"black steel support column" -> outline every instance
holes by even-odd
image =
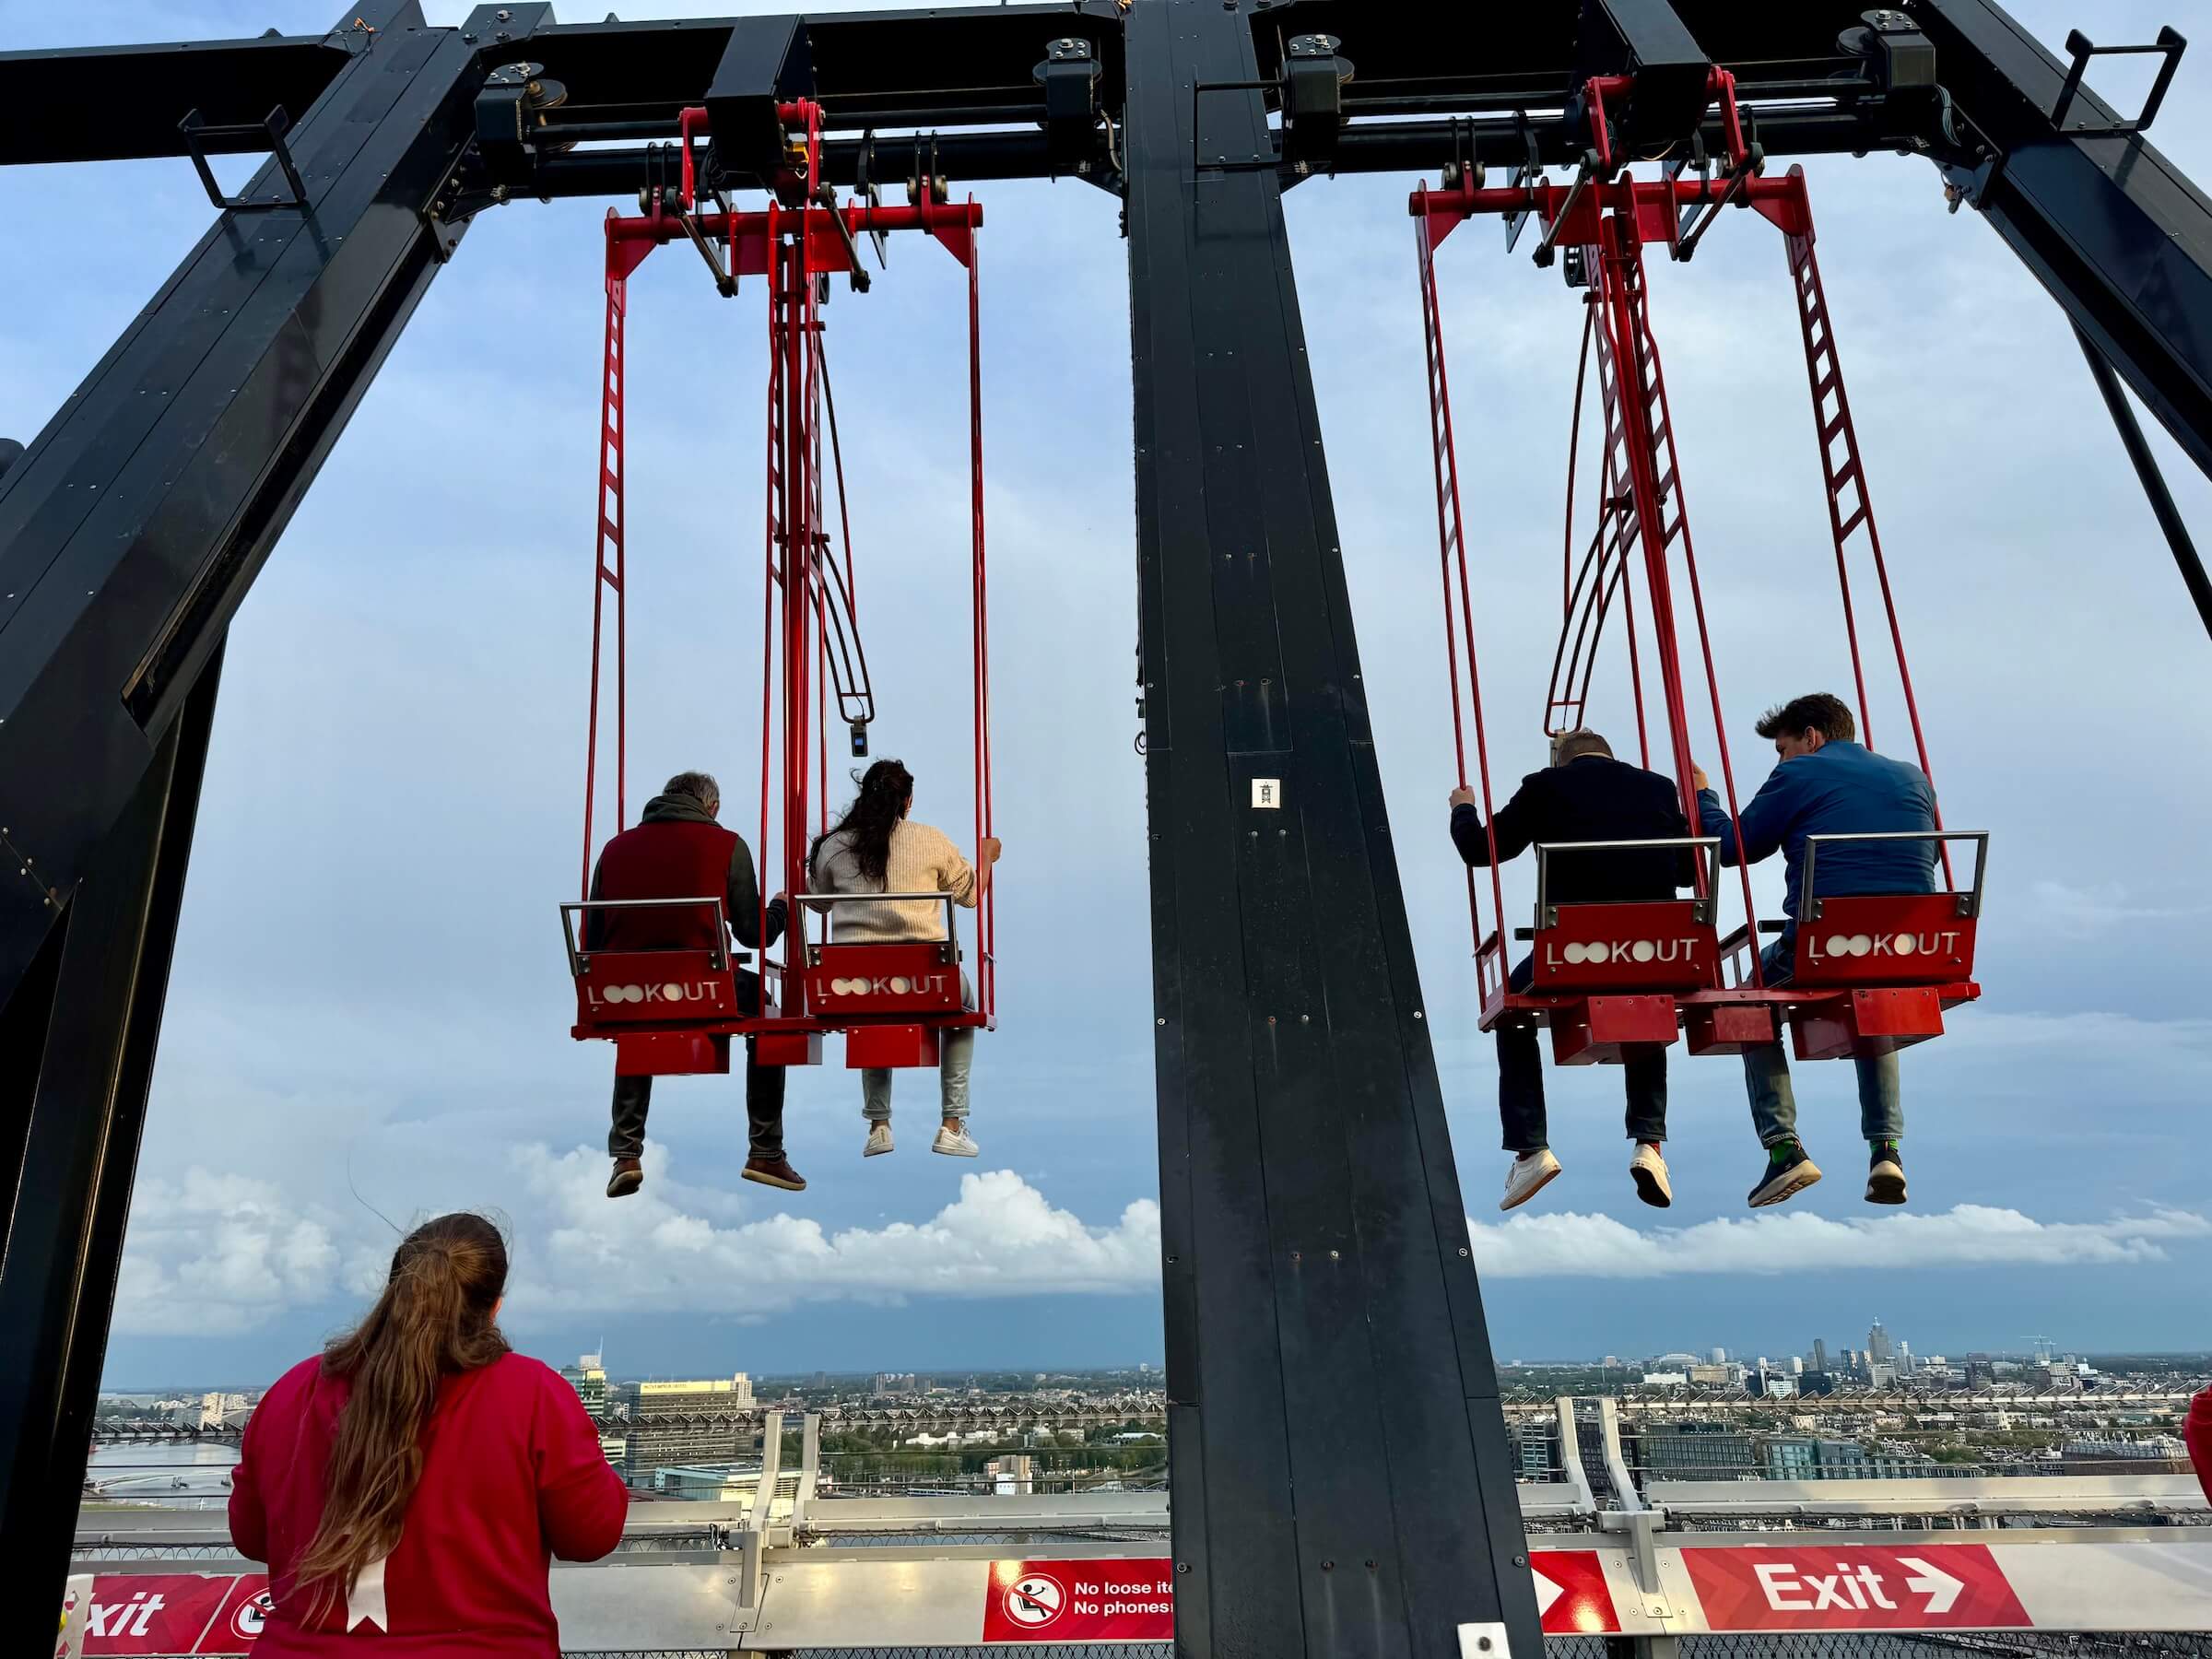
[[[226,212],[0,482],[0,1191],[6,1193],[0,1321],[9,1349],[0,1371],[0,1554],[28,1569],[0,1643],[9,1653],[52,1641],[96,1396],[222,649],[229,621],[458,232],[424,213],[467,142],[471,98],[481,80],[473,48],[454,30],[427,29],[415,0],[357,3],[322,50],[343,59],[287,135],[308,203],[298,206],[275,160],[247,187],[254,210]],[[526,27],[547,8],[523,3],[508,8]]]
[[[1271,150],[1260,96],[1205,87],[1255,78],[1251,18],[1215,0],[1150,0],[1129,12],[1127,127],[1142,645],[1147,721],[1170,1424],[1179,1652],[1216,1659],[1457,1657],[1461,1624],[1502,1622],[1518,1659],[1535,1659],[1541,1641],[1482,1308],[1379,782],[1276,172],[1241,165]]]
[[[2076,334],[2124,445],[2176,560],[2176,564],[2207,633],[2212,633],[2212,582],[2116,373],[2086,334]]]
[[[0,1646],[29,1653],[37,1635],[51,1646],[81,1491],[219,673],[219,642],[138,780],[130,804],[92,859],[28,981],[0,1011],[0,1147],[16,1180],[0,1275],[0,1330],[7,1333],[8,1364],[0,1365],[0,1548],[20,1574],[24,1593],[0,1627]]]

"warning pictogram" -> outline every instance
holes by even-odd
[[[1058,1580],[1032,1571],[1021,1576],[1004,1592],[1004,1610],[1008,1619],[1017,1626],[1027,1629],[1041,1628],[1055,1621],[1065,1608],[1065,1591]]]

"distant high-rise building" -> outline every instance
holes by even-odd
[[[1879,1319],[1875,1319],[1869,1330],[1866,1352],[1868,1364],[1893,1363],[1895,1356],[1892,1341]]]
[[[1727,1350],[1722,1347],[1714,1347],[1710,1351],[1710,1362],[1713,1364],[1724,1364],[1727,1360]]]
[[[1809,1370],[1819,1372],[1826,1372],[1830,1370],[1828,1352],[1824,1339],[1816,1338],[1813,1344]]]
[[[606,1415],[608,1393],[606,1377],[601,1354],[581,1355],[574,1365],[562,1367],[559,1374],[575,1389],[590,1415],[595,1419],[604,1419]]]
[[[1807,1369],[1803,1359],[1799,1357],[1793,1357],[1789,1362],[1790,1373],[1794,1376],[1801,1376]]]

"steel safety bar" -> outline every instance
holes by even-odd
[[[943,905],[946,914],[946,935],[943,940],[910,939],[865,941],[870,944],[922,943],[945,945],[952,948],[950,959],[959,960],[957,924],[957,901],[951,894],[941,891],[832,894],[802,894],[792,896],[792,902],[802,910],[818,912],[827,924],[833,907],[845,904],[924,902]],[[804,940],[810,965],[818,965],[818,950],[836,942],[827,933],[821,941]]]
[[[1696,848],[1705,853],[1703,891],[1698,901],[1697,921],[1711,925],[1716,906],[1721,840],[1718,836],[1639,839],[1536,844],[1536,927],[1543,928],[1557,926],[1559,906],[1547,902],[1548,869],[1551,857],[1561,853],[1582,853]]]
[[[728,923],[721,898],[700,897],[665,899],[566,901],[559,905],[572,978],[587,973],[590,956],[629,953],[578,947],[574,917],[580,912],[700,907],[711,908],[714,917],[716,944],[711,947],[712,971],[721,971],[730,964],[731,957],[727,945]],[[735,958],[741,964],[750,959],[741,951]]]
[[[1801,890],[1806,912],[1801,921],[1818,921],[1821,915],[1821,900],[1813,896],[1817,857],[1821,846],[1928,841],[1940,842],[1972,841],[1976,848],[1975,870],[1970,890],[1952,893],[1961,917],[1977,918],[1982,914],[1989,831],[1912,831],[1815,834],[1807,837]]]

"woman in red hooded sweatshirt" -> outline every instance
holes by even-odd
[[[620,1542],[628,1489],[604,1459],[595,1429],[573,1389],[543,1363],[512,1353],[496,1324],[509,1266],[500,1231],[482,1217],[454,1213],[423,1224],[400,1243],[383,1292],[358,1328],[284,1374],[258,1406],[244,1435],[229,1510],[232,1539],[241,1554],[269,1565],[274,1606],[254,1650],[259,1659],[307,1659],[372,1652],[385,1659],[558,1659],[560,1644],[548,1597],[549,1559],[596,1560]]]
[[[2185,1423],[2185,1441],[2194,1471],[2205,1491],[2208,1502],[2212,1502],[2212,1386],[2194,1394]]]

